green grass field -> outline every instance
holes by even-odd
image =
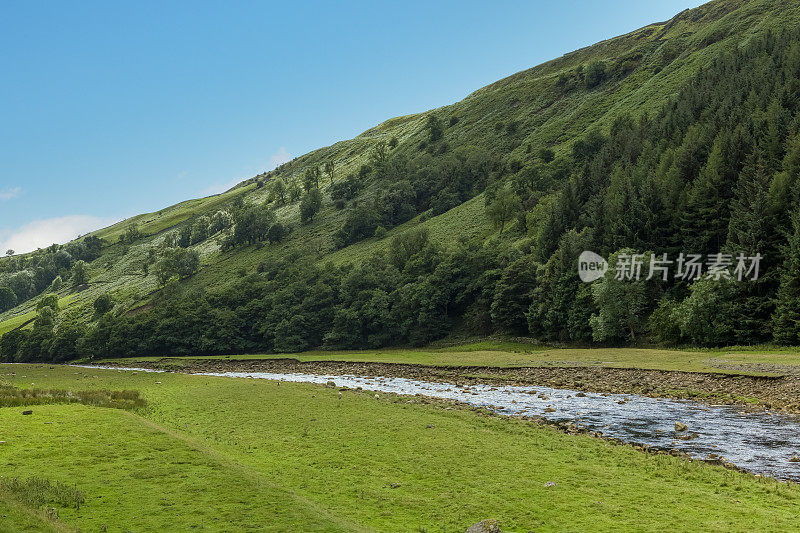
[[[15,499],[13,495],[4,490],[0,489],[0,531],[7,532],[15,531],[32,532],[41,532],[74,531],[63,524],[55,523],[48,519],[43,513],[25,506]]]
[[[797,487],[667,456],[648,455],[585,436],[570,436],[523,421],[503,419],[442,404],[425,405],[417,399],[346,391],[339,400],[337,390],[320,386],[241,379],[25,365],[0,365],[3,383],[28,388],[139,390],[149,405],[133,412],[74,404],[32,406],[33,415],[21,416],[21,408],[0,408],[0,462],[3,479],[43,477],[53,483],[64,482],[86,494],[81,509],[55,506],[59,519],[53,522],[39,509],[30,509],[6,491],[0,491],[1,531],[103,530],[114,531],[255,531],[462,531],[482,518],[497,518],[505,531],[697,530],[720,531],[792,530],[795,526],[800,493]]]
[[[307,362],[337,361],[394,363],[445,366],[516,367],[567,366],[577,366],[648,369],[674,371],[728,373],[758,375],[772,375],[776,372],[766,372],[756,367],[748,370],[748,365],[770,365],[800,368],[800,349],[772,349],[748,350],[737,347],[717,350],[678,350],[634,348],[554,348],[519,342],[481,341],[447,347],[440,347],[369,350],[359,351],[312,351],[289,354],[252,354],[229,356],[202,356],[169,358],[169,365],[191,365],[196,359],[256,359],[289,358]],[[109,359],[106,362],[116,362],[157,361],[159,357],[139,357],[141,358]]]

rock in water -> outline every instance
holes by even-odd
[[[789,462],[798,463],[800,463],[800,456],[796,455],[789,459]]]
[[[502,533],[496,520],[489,519],[485,519],[471,526],[467,529],[465,533]]]
[[[675,431],[678,432],[682,432],[687,430],[688,429],[687,425],[680,422],[675,422],[674,427]]]

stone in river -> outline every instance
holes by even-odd
[[[688,428],[689,427],[685,424],[680,422],[675,422],[674,427],[675,431],[678,432],[682,432],[687,430]]]

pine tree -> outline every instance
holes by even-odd
[[[328,176],[331,183],[331,185],[334,181],[335,167],[335,161],[332,159],[325,163],[325,172]]]
[[[762,258],[759,277],[756,281],[748,280],[739,284],[737,302],[732,311],[739,318],[736,329],[737,340],[743,344],[768,340],[769,320],[774,308],[773,298],[778,284],[777,268],[780,264],[778,241],[780,235],[775,231],[777,220],[769,195],[771,179],[760,157],[760,153],[756,151],[741,172],[732,203],[726,251],[735,257],[742,253],[749,258],[760,254]]]
[[[792,217],[792,231],[789,237],[784,264],[782,270],[781,283],[778,292],[776,309],[773,319],[773,335],[776,342],[783,344],[798,344],[800,340],[800,210],[796,210]]]
[[[716,138],[710,155],[698,177],[691,185],[686,195],[681,217],[681,231],[684,241],[683,245],[687,251],[698,253],[717,253],[723,248],[727,235],[731,196],[740,170],[744,160],[745,145],[743,135],[738,131],[733,134],[723,130]]]

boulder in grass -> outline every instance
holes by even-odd
[[[33,413],[33,411],[31,410],[26,410],[22,412],[22,415],[32,415]]]
[[[467,529],[465,533],[502,533],[497,521],[490,519],[485,519],[471,526]]]

